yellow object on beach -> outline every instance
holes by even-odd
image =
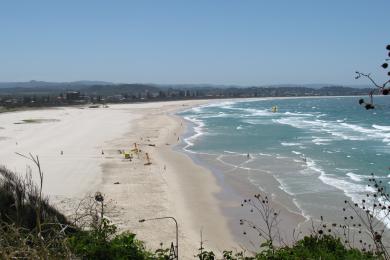
[[[124,158],[126,159],[130,159],[130,153],[126,152],[124,154]]]

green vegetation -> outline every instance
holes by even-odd
[[[117,234],[116,229],[107,219],[98,217],[98,208],[104,209],[98,202],[90,205],[89,210],[97,213],[83,214],[90,220],[86,230],[68,220],[47,202],[49,201],[41,195],[42,185],[36,186],[32,180],[31,171],[23,178],[8,170],[4,167],[0,167],[0,259],[11,259],[15,258],[28,259],[72,259],[76,258],[89,259],[167,259],[168,250],[160,250],[153,252],[147,250],[141,241],[137,240],[134,234],[129,233]],[[38,157],[27,157],[35,160],[36,164],[40,167]],[[41,181],[43,176],[39,170]]]
[[[13,112],[22,110],[22,108],[16,107],[6,107],[0,106],[0,113]]]
[[[260,253],[256,257],[256,259],[326,259],[330,260],[343,259],[347,260],[348,259],[354,260],[361,259],[376,259],[372,254],[368,253],[364,253],[356,249],[347,249],[340,240],[340,239],[330,235],[317,235],[313,236],[307,236],[300,240],[294,245],[291,247],[283,247],[273,252],[272,250],[266,250]]]
[[[173,259],[169,248],[160,248],[153,252],[147,249],[142,241],[136,240],[136,235],[128,232],[118,234],[116,226],[112,224],[104,217],[105,207],[104,197],[98,192],[81,207],[83,211],[76,217],[77,221],[72,222],[50,205],[48,201],[42,194],[43,176],[40,166],[39,157],[20,155],[34,162],[38,169],[40,183],[38,187],[32,180],[32,170],[28,171],[25,177],[21,177],[3,167],[0,167],[0,259],[115,259],[158,260]],[[346,206],[341,214],[346,214],[346,222],[342,224],[328,224],[322,221],[317,227],[313,227],[312,233],[290,245],[276,246],[276,237],[279,219],[279,213],[272,208],[267,196],[257,194],[251,199],[244,200],[242,206],[258,212],[259,226],[248,220],[240,220],[241,225],[258,233],[263,240],[257,253],[223,251],[222,256],[218,258],[214,252],[204,250],[202,241],[198,254],[193,257],[201,260],[222,259],[230,260],[291,259],[390,259],[383,240],[385,230],[378,219],[385,212],[387,217],[390,213],[390,207],[385,207],[382,203],[389,200],[389,196],[379,181],[373,176],[370,180],[370,185],[376,188],[377,192],[367,195],[367,200],[372,198],[373,205],[371,209],[367,209],[367,201],[363,200],[362,205],[354,204],[346,201]],[[360,239],[360,245],[356,246],[351,242],[350,236],[357,239],[364,228],[365,233],[369,235],[364,242]],[[336,229],[343,231],[344,236],[337,235]],[[361,207],[367,211],[358,211]],[[356,217],[348,216],[354,213]],[[355,224],[354,219],[360,219]]]
[[[135,234],[129,233],[116,234],[116,226],[109,223],[109,220],[103,219],[99,227],[93,229],[88,231],[79,230],[79,231],[68,238],[68,242],[69,248],[73,254],[83,259],[136,259],[167,259],[167,255],[159,256],[158,252],[153,253],[147,250],[142,242],[135,238]]]
[[[318,259],[337,260],[341,259],[346,260],[373,259],[380,259],[382,258],[375,257],[371,254],[362,252],[357,249],[347,249],[339,239],[329,235],[317,235],[313,236],[307,236],[297,242],[291,247],[287,246],[274,250],[270,248],[265,249],[253,256],[247,256],[242,252],[234,253],[231,251],[223,251],[223,259],[228,260],[276,260],[283,259],[290,260],[313,259]],[[211,260],[216,258],[213,252],[203,252],[197,256],[202,260]]]

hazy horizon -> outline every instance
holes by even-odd
[[[293,3],[286,1],[212,1],[120,1],[116,2],[76,1],[57,2],[38,0],[40,1],[18,3],[11,1],[3,3],[0,12],[0,26],[2,33],[0,53],[0,82],[21,82],[35,80],[54,82],[68,82],[84,80],[103,81],[118,83],[171,84],[198,84],[256,86],[290,84],[298,85],[317,84],[348,85],[370,85],[366,80],[354,80],[354,71],[370,72],[380,82],[388,77],[379,66],[387,56],[385,46],[390,43],[386,19],[390,1],[382,0],[372,2],[362,1],[318,1],[300,0]]]
[[[0,85],[11,84],[23,84],[34,83],[63,84],[86,84],[91,85],[96,84],[100,85],[109,84],[115,85],[126,84],[139,84],[144,85],[167,86],[197,86],[234,87],[246,88],[247,87],[282,87],[289,86],[296,87],[294,86],[311,87],[322,87],[331,86],[348,87],[359,88],[374,87],[369,84],[341,84],[319,83],[274,83],[259,85],[247,85],[229,84],[201,83],[166,83],[144,82],[113,82],[102,80],[101,81],[95,80],[86,80],[64,81],[57,81],[35,80],[29,80],[27,81],[0,81]]]

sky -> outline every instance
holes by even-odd
[[[0,82],[38,80],[62,82],[82,80],[97,80],[122,83],[193,84],[217,84],[250,86],[276,84],[308,84],[315,83],[338,84],[366,84],[365,80],[354,80],[355,71],[369,72],[381,82],[389,77],[380,67],[387,55],[385,46],[390,43],[390,0],[364,0],[203,0],[108,1],[96,0],[30,1],[0,0]]]

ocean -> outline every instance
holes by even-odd
[[[197,162],[210,169],[221,179],[228,175],[246,181],[261,191],[267,192],[282,204],[284,196],[290,198],[294,205],[285,204],[289,209],[302,215],[309,219],[317,219],[321,216],[328,216],[331,220],[335,211],[340,209],[344,196],[355,202],[360,201],[372,188],[367,185],[372,172],[390,189],[390,97],[374,97],[377,106],[376,110],[367,110],[358,104],[359,97],[338,97],[258,99],[219,101],[182,111],[178,114],[189,122],[190,127],[179,148],[188,154]],[[263,181],[265,175],[275,179],[276,186]],[[272,106],[277,106],[277,112],[272,111]]]

